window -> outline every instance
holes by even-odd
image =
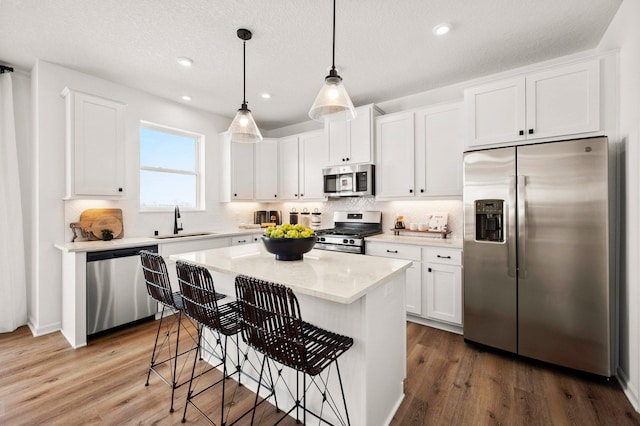
[[[204,194],[203,175],[201,163],[203,157],[202,153],[204,136],[197,134],[164,127],[142,121],[140,129],[140,206],[141,210],[160,210],[171,209],[175,206],[191,209],[204,209],[203,194]]]

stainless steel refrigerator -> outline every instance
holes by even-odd
[[[608,146],[606,137],[593,138],[466,152],[464,158],[464,339],[535,359],[608,377],[612,375],[612,295],[609,270],[609,213]]]

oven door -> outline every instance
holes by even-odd
[[[340,252],[358,254],[364,254],[364,246],[354,246],[342,244],[324,243],[316,242],[314,249],[326,250]]]

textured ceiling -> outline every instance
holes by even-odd
[[[192,95],[190,105],[231,118],[242,102],[242,42],[236,37],[236,29],[249,28],[255,34],[247,44],[247,100],[259,126],[264,129],[272,129],[307,120],[307,112],[331,64],[332,0],[0,0],[0,62],[29,71],[37,58],[59,64],[180,102],[181,94]],[[355,105],[380,102],[595,47],[623,0],[337,0],[336,64]],[[431,29],[442,21],[451,23],[454,31],[437,39]],[[175,59],[180,56],[191,57],[195,63],[191,69],[180,68]],[[271,100],[262,100],[261,92],[271,92]]]

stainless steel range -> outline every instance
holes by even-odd
[[[381,211],[366,211],[362,212],[334,212],[334,228],[315,231],[317,235],[315,249],[329,250],[343,252],[361,254],[365,254],[365,237],[382,233]]]

